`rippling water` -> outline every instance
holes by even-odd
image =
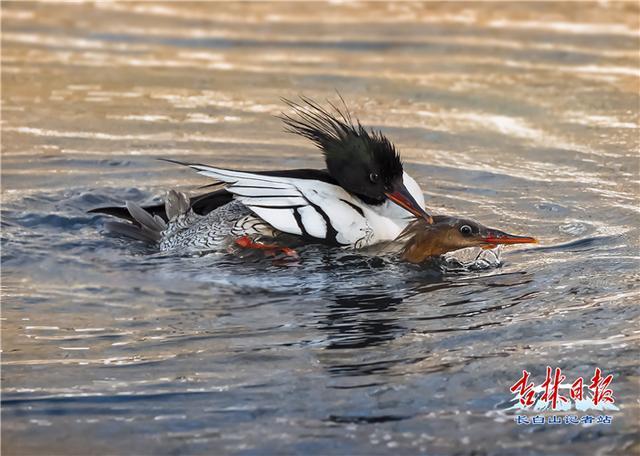
[[[634,3],[562,4],[209,4],[147,3],[47,4],[2,2],[2,450],[7,454],[165,453],[314,454],[449,453],[466,454],[587,453],[622,454],[638,451],[638,326],[638,197],[639,9]],[[463,215],[506,230],[539,237],[541,247],[504,250],[502,267],[475,271],[448,271],[402,265],[387,259],[308,248],[299,266],[289,267],[222,254],[195,258],[160,255],[101,232],[103,217],[86,214],[87,209],[128,199],[147,203],[170,188],[191,189],[207,180],[153,158],[170,157],[245,169],[322,166],[320,154],[301,139],[284,133],[275,115],[284,108],[279,98],[303,94],[320,99],[334,96],[338,89],[364,124],[381,129],[395,141],[434,212]],[[562,367],[568,378],[590,375],[596,365],[614,376],[613,387],[619,408],[612,425],[517,427],[508,409],[509,387],[526,368],[539,380],[547,365]]]

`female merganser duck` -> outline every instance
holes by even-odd
[[[472,220],[440,215],[433,215],[433,224],[427,224],[419,218],[409,225],[393,243],[400,245],[401,258],[414,264],[421,263],[431,258],[437,257],[449,252],[471,247],[479,247],[485,249],[491,249],[499,245],[538,243],[534,237],[512,235],[496,229],[490,228]]]
[[[239,244],[251,247],[260,246],[254,240],[260,237],[275,237],[279,232],[297,235],[308,241],[353,248],[363,248],[380,242],[394,240],[417,216],[429,225],[434,219],[424,210],[424,198],[418,183],[406,173],[394,145],[380,132],[367,131],[358,121],[353,122],[349,113],[331,105],[335,113],[330,112],[304,96],[302,106],[285,100],[297,115],[297,119],[285,114],[281,116],[289,131],[312,140],[324,153],[327,170],[307,169],[249,172],[220,168],[202,164],[165,160],[186,166],[225,185],[222,189],[189,199],[186,195],[172,191],[163,205],[143,208],[127,201],[126,208],[101,208],[92,210],[126,219],[133,223],[108,223],[108,229],[133,237],[157,243],[162,251],[174,249],[216,249],[223,243],[240,239]]]

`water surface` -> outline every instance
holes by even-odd
[[[2,449],[5,454],[387,454],[535,454],[543,451],[566,454],[625,454],[638,450],[638,248],[639,10],[634,3],[562,4],[258,4],[146,3],[48,4],[3,2],[2,27]],[[296,267],[221,254],[198,257],[164,255],[104,234],[101,216],[86,214],[88,209],[129,199],[144,204],[171,188],[190,189],[208,182],[188,171],[153,159],[159,157],[206,162],[241,169],[322,167],[321,155],[302,139],[286,134],[275,116],[285,107],[279,97],[334,98],[338,89],[362,123],[387,133],[401,151],[407,170],[421,185],[432,211],[471,217],[489,225],[540,238],[540,247],[505,249],[501,268],[443,272],[368,256],[310,248]],[[561,367],[568,378],[591,375],[596,367],[613,374],[617,411],[612,425],[522,427],[514,424],[508,389],[527,368],[540,383],[546,366]]]

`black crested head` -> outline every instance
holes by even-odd
[[[344,189],[356,195],[369,204],[381,204],[387,199],[386,195],[403,182],[403,166],[395,147],[381,132],[367,131],[356,118],[355,124],[344,102],[342,110],[329,102],[330,109],[325,109],[307,97],[300,97],[301,103],[297,103],[284,99],[285,103],[294,110],[295,117],[283,113],[280,117],[287,126],[287,131],[300,135],[313,141],[323,152],[328,171]]]

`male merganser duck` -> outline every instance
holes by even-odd
[[[517,244],[538,243],[534,237],[512,235],[496,229],[490,228],[472,220],[440,215],[433,215],[433,224],[427,224],[418,219],[409,225],[394,242],[401,245],[401,256],[404,260],[414,263],[421,263],[430,258],[437,257],[449,252],[470,247],[480,247],[484,249],[491,249],[500,244]]]
[[[428,225],[434,220],[424,209],[424,198],[418,183],[406,173],[394,145],[380,132],[367,131],[358,121],[353,122],[349,112],[330,104],[335,113],[330,112],[309,99],[302,97],[302,105],[284,100],[297,113],[297,118],[285,114],[281,116],[289,131],[312,140],[324,153],[327,170],[306,169],[250,172],[226,169],[207,165],[166,160],[186,166],[225,185],[222,189],[189,199],[186,195],[172,191],[163,205],[141,208],[129,201],[126,208],[101,208],[91,211],[109,214],[128,220],[134,224],[109,223],[110,230],[157,243],[161,250],[182,249],[214,249],[232,237],[249,246],[258,246],[252,241],[248,245],[245,237],[273,237],[280,232],[300,236],[305,240],[352,248],[363,248],[380,242],[393,240],[418,216]]]

